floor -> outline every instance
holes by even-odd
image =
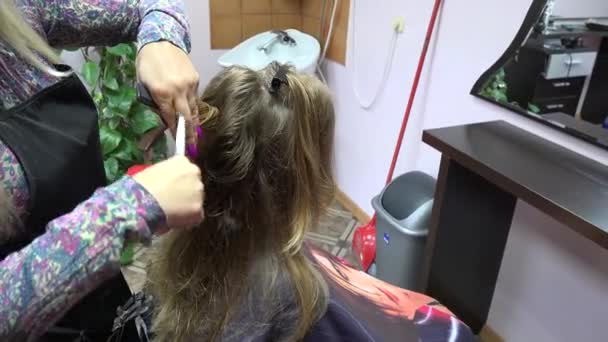
[[[335,255],[346,259],[354,265],[359,265],[356,259],[352,254],[350,248],[355,228],[360,225],[350,212],[337,202],[335,202],[326,215],[321,218],[319,226],[312,230],[307,235],[307,240],[319,247],[322,248]],[[148,259],[146,254],[147,248],[138,244],[135,249],[134,262],[130,265],[122,268],[122,272],[133,293],[141,291],[146,279],[146,272],[145,270]]]

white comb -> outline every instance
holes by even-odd
[[[178,119],[176,134],[176,145],[175,156],[186,156],[186,130],[185,119],[182,113],[177,113]]]

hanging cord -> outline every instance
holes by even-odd
[[[331,44],[331,40],[333,36],[334,25],[338,7],[341,0],[332,0],[333,2],[332,10],[330,16],[330,21],[327,36],[326,36],[322,52],[316,66],[317,73],[318,73],[320,78],[323,83],[328,84],[321,68],[323,62],[325,61],[329,45]],[[323,10],[325,10],[325,6],[323,6]],[[326,15],[323,13],[323,17]],[[325,0],[323,3],[325,4]],[[323,23],[323,21],[320,22]]]
[[[354,70],[353,75],[353,89],[360,106],[364,109],[367,110],[373,107],[380,95],[384,90],[389,77],[393,62],[396,49],[399,32],[397,28],[394,28],[389,47],[384,67],[383,75],[379,84],[372,96],[370,100],[364,100],[359,92],[358,79],[358,65],[356,55],[356,1],[352,1],[351,9],[352,7],[351,30],[351,37],[350,42],[351,46],[350,53]]]

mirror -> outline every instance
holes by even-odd
[[[583,139],[594,144],[608,149],[608,0],[535,0],[514,40],[505,53],[493,66],[482,75],[473,87],[471,94]]]

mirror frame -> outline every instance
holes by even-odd
[[[497,61],[479,77],[471,90],[470,94],[478,98],[523,116],[580,139],[607,150],[608,146],[595,137],[579,131],[571,127],[556,125],[545,119],[540,115],[528,111],[522,108],[503,103],[498,102],[483,96],[479,94],[485,84],[516,52],[525,42],[529,33],[540,18],[547,4],[548,0],[534,0],[520,28],[515,37],[507,49]]]

